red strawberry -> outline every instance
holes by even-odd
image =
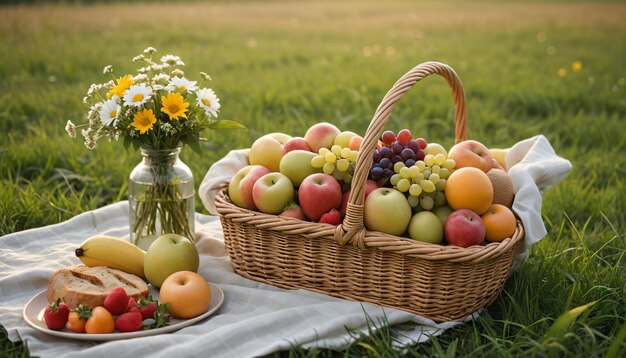
[[[119,315],[123,313],[126,309],[129,301],[129,297],[123,287],[117,287],[111,290],[111,291],[105,298],[103,306],[113,315]]]
[[[339,225],[341,222],[341,214],[335,209],[331,209],[330,211],[322,215],[319,221],[321,223],[325,223],[333,225]]]
[[[45,308],[44,315],[44,320],[48,328],[54,330],[60,330],[65,327],[67,322],[70,311],[67,305],[58,298],[57,301],[51,304]]]
[[[137,309],[137,303],[134,298],[130,297],[128,301],[127,308],[126,306],[125,312],[129,312],[130,311],[134,308]]]
[[[155,302],[149,299],[141,299],[138,303],[139,312],[141,313],[142,317],[142,319],[154,319],[154,314],[157,309],[157,306]]]
[[[117,317],[115,324],[115,328],[120,332],[132,332],[141,330],[142,326],[142,318],[141,313],[137,312],[126,312]]]

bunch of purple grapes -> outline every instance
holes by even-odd
[[[428,144],[426,140],[422,138],[413,139],[411,132],[407,129],[403,129],[396,134],[392,131],[385,131],[382,135],[382,145],[373,152],[373,164],[370,170],[370,178],[375,181],[387,183],[390,177],[394,174],[394,164],[398,162],[402,162],[408,167],[413,166],[416,162],[424,159],[425,155],[424,150]]]

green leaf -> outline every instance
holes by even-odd
[[[589,308],[594,305],[597,301],[592,302],[572,309],[562,314],[555,320],[546,333],[543,338],[542,343],[546,344],[545,343],[550,340],[559,338],[564,335],[569,328],[579,316]]]
[[[626,353],[626,347],[626,321],[617,334],[606,356],[607,358],[611,358],[624,357]]]
[[[123,146],[127,152],[131,144],[131,137],[127,135],[125,137],[124,135]]]
[[[243,129],[247,128],[243,125],[237,122],[229,120],[216,120],[218,121],[213,121],[208,124],[209,129]]]

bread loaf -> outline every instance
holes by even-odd
[[[71,267],[60,269],[53,273],[48,284],[47,299],[51,303],[60,298],[71,308],[75,308],[80,304],[86,304],[91,307],[102,306],[107,295],[113,288],[120,287],[124,288],[127,294],[137,300],[148,296],[148,286],[142,279],[137,276],[118,270],[103,266],[91,267],[80,265]]]

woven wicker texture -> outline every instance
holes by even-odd
[[[522,226],[519,222],[514,235],[503,242],[465,248],[429,244],[366,229],[363,222],[364,189],[372,159],[372,154],[397,101],[420,80],[431,74],[438,74],[446,79],[452,91],[455,108],[455,142],[466,140],[466,108],[464,92],[459,78],[448,65],[428,61],[415,67],[397,81],[381,102],[365,134],[353,179],[346,217],[342,225],[335,226],[275,216],[237,207],[229,200],[226,188],[217,195],[216,202],[224,233],[225,243],[235,271],[244,277],[284,288],[300,288],[348,299],[378,304],[411,312],[440,322],[461,319],[494,301],[502,288],[508,274],[516,247],[524,235]]]

